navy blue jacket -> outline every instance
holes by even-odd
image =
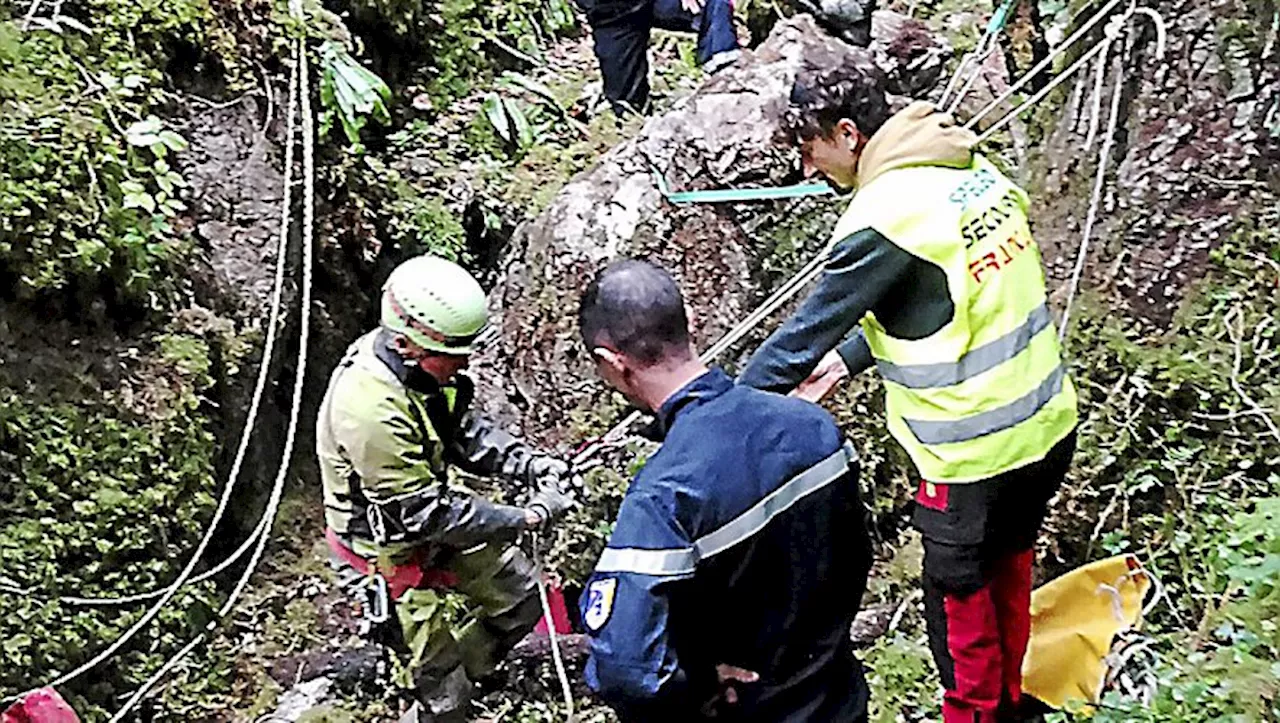
[[[718,368],[699,377],[670,398],[658,412],[665,443],[637,475],[623,500],[615,529],[581,600],[582,620],[592,637],[586,682],[627,720],[689,721],[703,718],[702,706],[719,692],[714,666],[723,662],[760,673],[760,683],[737,686],[741,702],[720,711],[717,721],[864,721],[867,693],[860,666],[852,652],[849,631],[863,592],[872,557],[857,486],[857,459],[828,414],[816,405],[735,384]]]

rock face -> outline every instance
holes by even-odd
[[[1252,216],[1280,148],[1280,137],[1268,129],[1268,104],[1280,96],[1280,72],[1274,47],[1268,48],[1270,16],[1260,17],[1250,29],[1241,28],[1234,19],[1250,15],[1245,0],[1186,3],[1164,0],[1149,4],[1168,21],[1168,52],[1163,60],[1156,58],[1154,34],[1147,30],[1128,58],[1121,121],[1112,163],[1114,182],[1107,188],[1090,258],[1090,286],[1111,288],[1135,314],[1159,325],[1168,322],[1187,288],[1201,274],[1212,250],[1220,246],[1236,218]],[[1046,168],[1037,234],[1045,246],[1052,278],[1067,278],[1076,255],[1099,144],[1086,149],[1083,142],[1089,125],[1087,94],[1066,106],[1061,123],[1045,128],[1046,140],[1039,154]]]
[[[282,194],[281,162],[270,157],[280,150],[261,126],[261,111],[248,95],[240,103],[209,109],[193,106],[186,133],[193,144],[185,157],[186,173],[193,188],[192,203],[194,217],[200,219],[195,232],[207,249],[216,294],[241,305],[244,315],[255,321],[265,316],[272,290]]]
[[[477,365],[477,375],[495,394],[484,395],[498,408],[505,393],[526,435],[556,443],[597,430],[609,417],[602,386],[593,382],[592,369],[577,338],[576,300],[592,276],[614,259],[643,256],[660,264],[677,275],[694,315],[696,345],[703,349],[753,308],[785,272],[803,263],[821,248],[842,204],[836,199],[744,204],[673,206],[660,193],[653,172],[661,172],[672,190],[783,185],[800,181],[794,150],[778,145],[776,135],[796,73],[803,62],[855,65],[880,64],[897,90],[927,88],[938,78],[947,47],[914,21],[879,13],[887,21],[876,26],[896,34],[878,39],[871,49],[855,48],[823,33],[809,16],[799,16],[777,26],[767,41],[668,113],[649,120],[638,137],[612,150],[597,168],[568,183],[543,214],[518,230],[512,243],[514,260],[494,300],[501,316],[502,342]],[[574,420],[578,429],[565,429],[563,420]]]

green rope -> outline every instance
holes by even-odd
[[[986,31],[987,34],[993,36],[1002,30],[1007,23],[1012,12],[1019,0],[1006,0],[1004,4],[1000,7],[992,17]]]
[[[667,184],[663,175],[655,169],[653,174],[660,192],[670,203],[676,204],[737,202],[823,196],[835,194],[835,189],[825,183],[809,183],[780,187],[705,190],[695,191],[672,192]]]

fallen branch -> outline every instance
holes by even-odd
[[[899,605],[890,619],[888,625],[887,631],[896,631],[909,605],[918,599],[923,598],[923,589],[917,588]]]
[[[1248,188],[1267,189],[1268,185],[1264,182],[1251,179],[1226,179],[1213,176],[1203,173],[1197,175],[1203,180],[1219,186],[1230,188]]]
[[[213,101],[191,93],[174,93],[179,98],[196,102],[206,107],[211,110],[221,110],[235,106],[242,103],[246,99],[260,94],[259,89],[250,90],[239,96],[230,100],[221,102]]]
[[[1230,421],[1239,418],[1258,415],[1265,416],[1274,412],[1274,410],[1262,408],[1260,409],[1250,409],[1222,414],[1215,414],[1196,412],[1190,414],[1194,418],[1210,421]]]

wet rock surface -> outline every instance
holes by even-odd
[[[244,317],[266,317],[272,289],[281,209],[283,176],[282,150],[270,135],[278,112],[257,95],[248,95],[229,105],[209,106],[188,104],[185,133],[192,145],[184,155],[184,171],[193,189],[190,214],[198,220],[194,230],[199,243],[208,249],[207,258],[216,294],[241,306]],[[272,117],[263,118],[269,110]]]
[[[1250,213],[1265,185],[1278,140],[1266,128],[1265,106],[1280,93],[1280,59],[1267,44],[1269,18],[1258,17],[1253,28],[1241,28],[1233,19],[1249,13],[1243,0],[1214,0],[1210,2],[1154,2],[1168,24],[1168,50],[1163,60],[1155,55],[1155,33],[1146,29],[1125,57],[1125,85],[1111,174],[1090,253],[1089,285],[1114,290],[1125,305],[1138,316],[1159,325],[1167,324],[1187,288],[1203,272],[1211,251],[1223,243],[1225,233],[1239,215]],[[1075,110],[1069,107],[1056,128],[1051,125],[1035,165],[1045,169],[1036,228],[1053,278],[1066,279],[1076,258],[1100,142],[1085,146],[1089,123],[1089,96],[1086,92]],[[1112,86],[1107,85],[1100,124],[1105,127]]]

